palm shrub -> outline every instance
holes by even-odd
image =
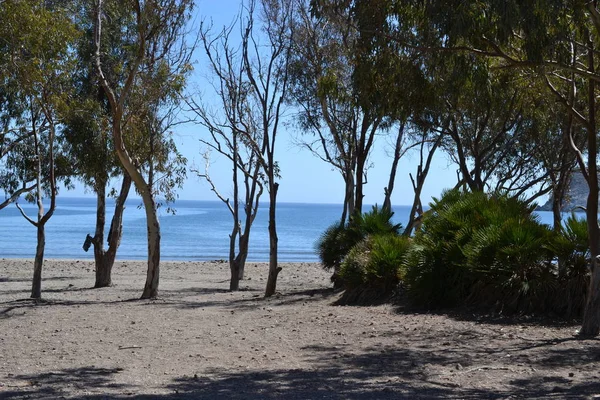
[[[333,270],[332,282],[340,284],[337,277],[342,262],[351,250],[356,245],[370,235],[375,235],[398,234],[402,228],[401,224],[394,224],[392,221],[393,213],[389,210],[383,209],[375,205],[370,212],[354,215],[346,224],[335,223],[326,229],[317,241],[315,246],[318,254],[323,266],[326,270]]]
[[[411,239],[395,233],[389,233],[384,235],[370,235],[353,247],[343,261],[339,271],[339,277],[343,283],[346,290],[340,302],[345,303],[368,303],[388,299],[403,277],[406,259],[411,243]]]
[[[551,237],[551,231],[532,214],[534,206],[502,194],[471,193],[453,189],[444,193],[441,199],[434,199],[430,209],[423,219],[422,230],[414,237],[414,245],[407,259],[407,268],[405,280],[412,298],[417,305],[433,308],[453,306],[471,302],[486,307],[498,307],[505,310],[520,311],[545,308],[548,300],[557,288],[551,269],[551,253],[543,246]]]
[[[407,269],[405,279],[411,296],[415,304],[429,308],[452,307],[464,300],[468,295],[470,289],[474,283],[474,276],[466,269],[466,258],[462,249],[469,242],[474,230],[481,224],[484,218],[483,214],[486,210],[483,204],[486,200],[486,196],[482,193],[472,193],[468,195],[458,190],[445,191],[443,195],[439,200],[434,198],[427,213],[423,217],[421,228],[415,236],[413,246],[407,260]]]
[[[578,218],[573,212],[564,223],[559,234],[555,236],[548,246],[549,250],[555,254],[559,280],[560,292],[555,301],[555,307],[561,315],[569,318],[581,316],[584,310],[589,282],[589,270],[590,256],[588,244],[588,237],[587,222],[585,218]]]
[[[473,302],[484,307],[497,306],[508,312],[530,312],[537,311],[544,312],[552,310],[552,302],[559,285],[551,263],[553,255],[545,245],[552,240],[553,233],[547,226],[540,223],[535,215],[527,214],[518,217],[512,216],[500,222],[495,220],[492,224],[475,232],[469,244],[465,246],[464,252],[467,257],[467,267],[474,274],[477,284],[472,288],[469,299]]]

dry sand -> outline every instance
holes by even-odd
[[[340,294],[331,291],[327,273],[314,263],[285,264],[278,283],[278,294],[270,299],[262,298],[267,270],[266,264],[249,263],[241,292],[228,293],[228,265],[221,262],[164,262],[161,270],[160,297],[154,301],[138,300],[145,278],[145,263],[128,261],[115,264],[112,288],[92,289],[94,268],[91,262],[47,260],[44,267],[43,302],[28,301],[32,263],[28,260],[0,260],[0,398],[22,399],[105,399],[351,399],[446,398],[457,399],[506,398],[591,398],[600,393],[600,343],[596,340],[579,340],[574,335],[577,326],[545,326],[538,323],[414,313],[402,312],[389,305],[370,307],[344,307],[332,305]]]

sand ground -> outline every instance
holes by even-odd
[[[48,260],[45,264],[42,303],[28,300],[33,261],[0,259],[0,399],[105,399],[400,399],[433,398],[458,399],[507,398],[600,398],[600,341],[578,339],[575,335],[576,325],[545,325],[533,322],[485,319],[477,316],[406,313],[390,305],[371,307],[334,306],[339,293],[331,291],[328,276],[316,263],[283,264],[276,297],[262,298],[268,266],[249,262],[240,293],[228,293],[228,265],[220,262],[164,262],[161,271],[160,296],[157,300],[138,300],[145,280],[145,263],[129,261],[116,263],[112,288],[92,289],[94,272],[91,262],[71,260]]]

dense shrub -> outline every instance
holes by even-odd
[[[560,234],[555,236],[548,248],[555,254],[558,265],[559,293],[556,297],[555,306],[560,314],[567,317],[576,317],[583,314],[589,281],[589,268],[590,256],[588,242],[587,219],[579,219],[573,213],[562,227]]]
[[[341,303],[367,303],[387,299],[394,291],[403,276],[405,262],[411,239],[391,233],[393,234],[368,236],[352,248],[343,262],[339,271],[339,277],[343,283],[346,290],[342,299]]]
[[[499,194],[469,193],[453,190],[445,193],[440,200],[435,200],[424,217],[421,231],[416,234],[412,251],[408,258],[406,281],[412,299],[420,306],[439,308],[464,304],[472,304],[487,308],[492,307],[505,311],[518,312],[548,311],[554,308],[553,301],[559,287],[552,259],[554,255],[546,245],[553,240],[553,233],[532,214],[534,207],[520,200]]]
[[[353,247],[370,235],[375,236],[377,235],[398,234],[401,228],[401,224],[395,224],[392,222],[393,212],[374,206],[370,212],[356,215],[347,223],[343,225],[336,223],[327,228],[318,240],[316,244],[316,249],[320,259],[325,269],[335,271],[332,280],[336,280],[339,269],[343,261]]]
[[[372,303],[388,299],[401,282],[407,288],[410,299],[418,306],[429,308],[442,308],[465,305],[477,307],[484,310],[511,313],[541,313],[572,317],[581,316],[584,309],[589,278],[589,253],[586,221],[578,219],[573,215],[568,219],[560,232],[553,232],[533,214],[534,206],[502,194],[471,193],[454,190],[444,193],[440,200],[435,199],[423,218],[421,228],[412,239],[398,235],[400,226],[391,223],[392,213],[381,211],[376,207],[369,213],[355,217],[349,224],[332,226],[323,235],[318,244],[319,255],[325,267],[334,269],[337,283],[346,289],[339,303]]]

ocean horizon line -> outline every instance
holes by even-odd
[[[295,201],[278,201],[277,204],[288,205],[315,205],[338,206],[343,206],[343,203],[324,202]],[[222,200],[214,199],[199,199],[179,198],[174,201],[166,204],[176,204],[178,201],[183,202],[202,202],[219,203],[223,204]],[[59,196],[57,199],[57,205],[59,199],[82,200],[86,200],[95,199],[95,196]],[[126,202],[137,201],[142,201],[142,198],[138,196],[129,196]],[[392,207],[412,207],[412,204],[392,204]],[[364,207],[371,207],[376,205],[381,206],[383,203],[363,204]],[[114,197],[107,197],[107,201],[114,201]],[[268,200],[261,204],[268,205]]]

